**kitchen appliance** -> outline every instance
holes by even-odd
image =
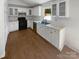
[[[37,23],[35,22],[33,22],[33,31],[36,32],[37,32]]]
[[[25,17],[18,17],[19,25],[19,30],[27,29],[27,21]]]

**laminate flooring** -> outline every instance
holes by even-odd
[[[27,30],[18,31],[10,33],[7,41],[6,50],[6,56],[2,59],[79,59],[79,54],[65,46],[62,52],[60,52],[52,45],[44,39],[38,35],[30,29],[25,29]]]

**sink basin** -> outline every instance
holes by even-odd
[[[41,24],[47,25],[51,23],[48,23],[46,19],[43,19],[41,22]]]
[[[51,23],[44,22],[41,22],[41,24],[47,25]]]

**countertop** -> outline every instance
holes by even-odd
[[[51,28],[58,30],[60,30],[64,28],[65,28],[65,26],[58,24],[51,24],[51,23],[46,25],[41,23],[41,21],[33,21],[35,22],[48,27]]]
[[[62,26],[54,25],[49,24],[45,26],[58,30],[64,29],[66,27]]]
[[[9,20],[9,22],[17,22],[19,20]]]

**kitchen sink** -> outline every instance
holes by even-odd
[[[41,24],[47,25],[51,23],[44,22],[41,22]]]

